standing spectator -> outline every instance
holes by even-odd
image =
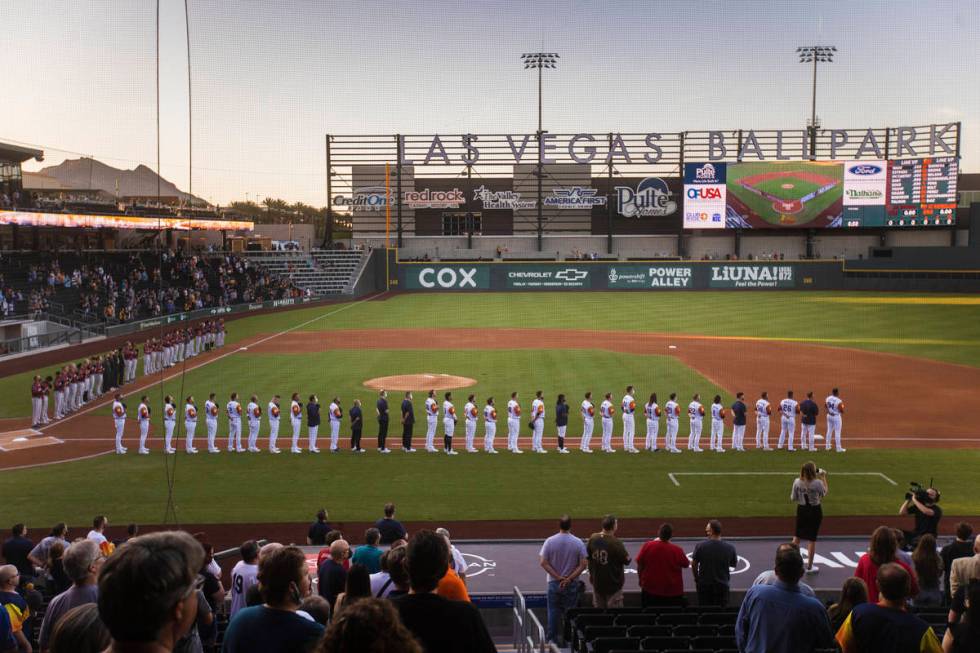
[[[96,584],[97,576],[105,558],[94,541],[83,540],[73,544],[66,552],[64,558],[65,571],[73,583],[72,587],[52,599],[45,612],[42,623],[39,640],[39,645],[42,652],[49,648],[49,640],[53,629],[65,613],[77,606],[97,602],[99,590]]]
[[[99,617],[98,607],[94,602],[76,607],[66,613],[52,632],[49,649],[50,653],[103,653],[111,643],[111,635]]]
[[[951,624],[944,635],[943,644],[943,652],[948,653],[974,653],[980,649],[980,583],[970,583],[969,588],[969,594],[965,597],[968,602],[969,606],[966,610],[961,622]]]
[[[194,591],[197,575],[204,559],[202,547],[190,534],[176,531],[149,534],[134,539],[109,558],[99,574],[99,614],[112,636],[113,643],[107,653],[119,653],[137,650],[172,651],[177,641],[194,625],[197,613],[198,592]]]
[[[942,560],[937,552],[937,544],[934,536],[925,533],[920,539],[912,556],[913,565],[919,586],[919,591],[914,600],[915,607],[936,606],[941,606],[943,601],[942,581]]]
[[[379,530],[381,537],[380,544],[390,544],[395,541],[401,539],[407,539],[407,532],[401,523],[394,518],[395,512],[395,504],[389,502],[385,504],[383,511],[384,513],[384,518],[380,519],[375,523],[375,527]]]
[[[28,636],[25,632],[25,624],[31,616],[31,612],[25,599],[17,591],[20,581],[20,575],[18,569],[12,564],[0,566],[0,610],[6,611],[10,619],[12,631],[18,645],[18,649],[24,653],[31,653],[32,649]]]
[[[231,591],[231,602],[229,614],[229,619],[233,619],[238,612],[247,606],[246,596],[250,588],[258,583],[258,564],[259,548],[255,540],[247,540],[240,547],[241,560],[234,566],[231,575],[232,586]]]
[[[881,599],[876,603],[866,603],[855,607],[836,635],[836,639],[844,653],[940,653],[942,649],[934,631],[926,622],[906,611],[905,604],[910,595],[911,585],[911,574],[902,566],[896,563],[886,563],[877,570],[877,583]]]
[[[335,602],[337,597],[344,589],[346,584],[347,570],[344,565],[350,554],[349,544],[344,539],[337,539],[330,545],[329,556],[318,568],[319,594],[329,602],[331,608],[335,610]]]
[[[450,549],[451,559],[451,567],[465,584],[467,564],[459,550],[452,544],[449,531],[445,528],[441,527],[436,529],[436,533],[444,537]]]
[[[331,615],[331,610],[329,605],[325,599],[317,594],[311,594],[304,598],[299,611],[305,613],[311,617],[313,621],[325,627],[328,625]]]
[[[387,395],[386,391],[382,389],[379,393],[379,397],[376,404],[377,417],[379,426],[378,439],[378,450],[382,453],[391,453],[386,445],[386,441],[389,422],[389,408],[387,400]]]
[[[794,547],[780,547],[777,552],[774,568],[778,580],[772,585],[754,585],[747,592],[738,614],[735,633],[739,651],[743,653],[809,653],[818,649],[824,649],[833,647],[833,635],[826,610],[819,601],[800,592],[798,584],[804,573],[804,564],[799,550]]]
[[[345,608],[361,599],[371,597],[370,574],[365,566],[357,563],[353,563],[347,573],[345,581],[344,590],[337,595],[335,606],[333,611],[335,615],[341,613]]]
[[[918,594],[919,589],[912,569],[897,557],[897,540],[891,528],[884,526],[880,526],[873,532],[870,542],[868,552],[860,557],[854,575],[864,580],[868,587],[869,602],[878,603],[877,573],[880,566],[888,563],[895,562],[904,567],[911,577],[911,595],[914,596]]]
[[[316,650],[319,653],[360,653],[366,651],[386,653],[423,653],[422,648],[412,634],[402,623],[392,602],[368,598],[348,607],[343,613],[336,616]]]
[[[606,515],[602,520],[600,532],[592,534],[587,542],[588,568],[589,578],[593,588],[593,606],[599,608],[614,608],[623,607],[623,595],[622,591],[625,581],[625,567],[630,564],[631,559],[623,544],[615,535],[618,523],[614,515]]]
[[[636,561],[641,591],[641,602],[643,607],[656,606],[686,605],[683,587],[682,569],[689,567],[690,562],[682,549],[670,542],[672,535],[672,527],[669,523],[661,524],[657,539],[646,542],[637,557]]]
[[[213,629],[215,618],[206,596],[202,590],[196,589],[197,598],[195,618],[188,632],[179,639],[174,647],[174,653],[202,653],[205,639],[210,640]]]
[[[547,573],[547,641],[557,643],[562,627],[565,614],[569,609],[577,606],[582,583],[578,578],[588,565],[588,555],[586,547],[581,540],[570,532],[572,523],[569,515],[562,515],[559,522],[559,532],[546,540],[539,553],[540,564]]]
[[[861,578],[851,577],[843,582],[839,600],[828,608],[828,615],[830,619],[832,632],[836,634],[855,606],[867,603],[868,599],[868,591],[867,586]]]
[[[710,520],[705,527],[707,538],[695,547],[692,558],[692,570],[697,592],[699,605],[727,606],[729,596],[730,570],[736,567],[738,559],[735,547],[728,542],[721,539],[722,527],[720,520]]]
[[[49,557],[49,548],[56,542],[60,542],[66,549],[68,545],[67,538],[68,530],[66,524],[62,522],[53,526],[49,535],[42,539],[34,549],[29,553],[28,558],[33,566],[39,568],[46,568]]]
[[[11,538],[7,539],[0,548],[0,552],[7,564],[15,565],[23,579],[31,579],[34,575],[34,569],[29,559],[29,555],[34,548],[34,544],[27,536],[27,529],[24,524],[18,523],[11,528]]]
[[[444,538],[432,531],[422,530],[413,535],[406,550],[406,564],[412,592],[393,601],[404,625],[418,639],[426,653],[495,653],[496,649],[478,610],[468,602],[452,601],[439,596],[434,593],[440,580],[449,566],[450,559],[448,547]]]
[[[961,587],[965,587],[975,580],[980,580],[980,536],[976,536],[974,543],[974,556],[967,558],[962,558],[952,561],[950,579],[951,592],[955,599],[956,594]]]
[[[306,595],[310,593],[311,586],[303,551],[296,546],[286,546],[272,551],[262,558],[258,574],[264,604],[243,609],[231,621],[225,634],[222,649],[224,653],[285,653],[311,651],[325,630],[323,626],[296,613]]]
[[[956,525],[955,532],[955,540],[942,548],[940,556],[943,561],[944,575],[943,579],[944,593],[947,603],[951,600],[950,584],[951,568],[954,560],[965,557],[971,557],[973,553],[973,526],[965,522],[961,522]]]
[[[129,540],[135,538],[139,533],[139,527],[136,523],[132,523],[127,526],[126,533],[126,537],[119,540],[113,540],[113,547],[118,547],[125,543]]]
[[[5,610],[0,610],[0,653],[15,653],[18,649],[18,643],[14,636],[9,616]]]
[[[406,392],[400,408],[401,414],[401,422],[403,427],[402,440],[402,450],[408,453],[416,452],[412,445],[412,436],[415,420],[412,399],[412,392]]]
[[[107,555],[112,551],[105,548],[110,545],[104,533],[109,524],[107,516],[100,515],[93,518],[93,526],[86,536],[87,539],[94,541],[98,544],[104,553]]]
[[[381,559],[382,553],[378,546],[380,539],[380,531],[376,528],[368,528],[365,533],[365,545],[356,548],[351,559],[352,565],[359,564],[363,565],[367,570],[369,574],[379,573],[381,566]]]
[[[826,473],[823,469],[818,470],[813,462],[805,462],[801,469],[800,476],[794,480],[791,491],[791,500],[797,504],[796,511],[796,525],[793,543],[799,547],[801,540],[806,540],[808,544],[808,555],[806,567],[806,573],[816,573],[820,569],[813,566],[816,544],[823,517],[822,502],[829,490]]]
[[[333,529],[328,521],[328,514],[326,508],[320,508],[316,515],[316,521],[311,525],[307,535],[307,544],[311,545],[324,546],[326,534]]]

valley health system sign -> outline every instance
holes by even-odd
[[[725,229],[725,224],[727,193],[726,184],[727,163],[685,163],[684,172],[684,211],[683,228],[688,229]]]

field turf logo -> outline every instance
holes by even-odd
[[[727,288],[790,288],[795,286],[794,270],[792,266],[782,265],[728,265],[724,266],[711,266],[710,287]]]

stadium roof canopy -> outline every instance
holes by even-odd
[[[0,142],[0,161],[7,161],[11,162],[22,163],[32,158],[38,161],[43,161],[44,155],[43,151],[31,148],[10,144]]]

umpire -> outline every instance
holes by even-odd
[[[379,397],[376,404],[377,417],[379,425],[378,436],[378,448],[380,453],[390,453],[386,446],[386,441],[389,422],[389,410],[386,391],[382,389],[379,394]]]
[[[403,427],[402,440],[403,446],[403,450],[410,453],[416,451],[412,447],[412,436],[413,426],[415,422],[411,391],[405,392],[405,397],[401,405],[401,420]]]

